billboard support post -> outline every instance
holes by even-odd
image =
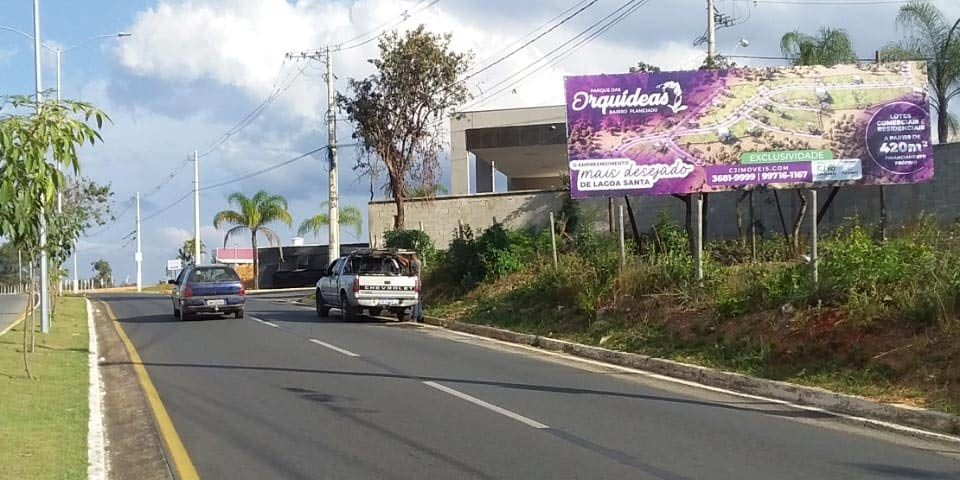
[[[554,213],[550,212],[549,216],[550,224],[551,240],[552,250],[553,264],[555,268],[558,266],[558,256],[556,242],[556,235],[555,220]]]
[[[698,283],[702,283],[704,277],[703,266],[703,193],[698,193],[694,195],[696,215],[696,225],[694,231],[695,240],[694,244],[695,252],[695,278]]]
[[[619,250],[620,262],[621,270],[625,265],[626,261],[625,248],[625,240],[624,217],[624,206],[619,204],[619,224],[618,234]]]
[[[815,214],[811,216],[811,253],[810,257],[811,271],[811,275],[815,291],[818,286],[819,281],[818,260],[818,234],[817,215]],[[810,189],[810,201],[813,213],[817,211],[818,205],[817,193],[816,189]]]
[[[757,262],[756,225],[754,202],[754,190],[749,191],[749,214],[750,224],[751,246],[751,258],[753,262]]]

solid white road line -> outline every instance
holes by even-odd
[[[866,426],[875,426],[920,437],[925,437],[952,443],[960,443],[960,437],[938,433],[879,420],[836,412],[820,408],[772,398],[749,394],[666,376],[646,371],[588,359],[560,352],[556,352],[527,345],[519,344],[430,325],[423,325],[424,328],[435,329],[466,337],[529,351],[542,355],[556,357],[575,362],[617,370],[622,372],[635,374],[661,381],[738,397],[781,405],[800,410],[827,414],[839,418]]]
[[[423,381],[424,384],[431,387],[466,401],[490,410],[525,424],[531,427],[539,429],[549,429],[550,427],[534,420],[492,404],[456,390],[437,383],[432,381]]]
[[[92,480],[105,480],[108,476],[105,448],[105,443],[103,417],[103,391],[102,380],[100,376],[98,345],[94,321],[93,306],[90,301],[86,298],[87,319],[89,334],[88,358],[89,388],[88,400],[89,404],[88,433],[87,441],[88,447],[88,472],[87,479]]]
[[[351,357],[359,357],[360,355],[347,350],[328,343],[322,341],[317,339],[310,339],[309,341],[313,343],[324,347],[342,354]]]

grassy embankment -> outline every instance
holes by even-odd
[[[21,346],[25,322],[0,337],[0,470],[0,477],[23,480],[86,478],[87,465],[88,379],[88,332],[85,303],[83,298],[67,297],[60,300],[50,335],[37,334],[35,351],[28,356],[34,379],[27,379],[24,372]]]
[[[789,243],[781,239],[760,240],[756,263],[743,242],[709,244],[705,283],[697,285],[691,277],[693,267],[683,230],[662,221],[645,240],[642,255],[632,254],[622,270],[613,239],[584,234],[562,242],[559,267],[552,266],[548,237],[501,231],[454,242],[449,251],[438,254],[425,284],[428,314],[661,357],[890,401],[960,413],[960,228],[941,229],[927,224],[900,232],[886,243],[877,242],[871,230],[855,225],[832,234],[822,241],[821,283],[816,287],[810,283],[807,264],[798,262]]]

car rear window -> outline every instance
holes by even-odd
[[[194,271],[191,276],[189,282],[192,283],[206,283],[225,282],[240,281],[240,278],[232,268],[224,267],[218,268],[201,268]]]

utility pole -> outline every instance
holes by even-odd
[[[709,65],[711,65],[716,55],[716,29],[714,0],[707,0],[707,36],[708,50],[707,61]]]
[[[201,244],[200,221],[199,187],[199,153],[196,149],[193,156],[194,166],[194,204],[195,216],[194,220],[195,234],[194,257],[195,265],[201,265]],[[139,235],[138,237],[138,244],[139,242]]]
[[[336,127],[334,77],[330,46],[326,46],[326,55],[328,102],[327,120],[328,126],[329,187],[329,209],[328,216],[329,220],[328,259],[335,259],[340,257],[339,205]]]
[[[43,206],[40,210],[39,226],[40,270],[40,281],[41,333],[49,333],[49,287],[48,256],[46,251],[47,235]],[[39,115],[43,100],[42,89],[41,60],[40,16],[39,0],[34,0],[34,42],[36,99],[37,103],[37,114]]]
[[[329,221],[328,230],[329,235],[328,242],[328,258],[332,261],[340,256],[339,194],[339,188],[335,108],[336,104],[333,67],[331,50],[328,45],[323,51],[292,53],[286,53],[286,59],[294,58],[309,59],[319,61],[322,57],[326,63],[326,75],[328,107],[327,112],[328,142],[327,146],[329,167],[328,217]]]
[[[136,194],[136,251],[135,258],[137,271],[136,274],[136,280],[137,292],[142,292],[142,262],[141,239],[141,223],[140,200],[140,195],[138,191]]]

